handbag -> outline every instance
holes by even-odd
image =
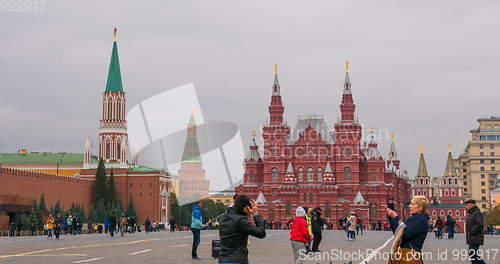
[[[395,232],[393,244],[392,244],[390,256],[387,263],[390,264],[423,264],[422,256],[421,252],[414,250],[410,241],[410,249],[406,248],[402,248],[400,247],[402,240],[404,231],[406,226],[404,223],[400,222],[398,227]]]

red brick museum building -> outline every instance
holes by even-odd
[[[284,119],[284,109],[277,72],[275,73],[269,112],[269,121],[262,127],[263,147],[262,157],[254,138],[244,162],[245,169],[243,183],[236,187],[236,194],[249,196],[259,203],[260,213],[269,221],[278,221],[284,223],[293,218],[296,206],[322,207],[323,217],[330,223],[336,225],[338,219],[353,210],[361,217],[366,225],[380,221],[387,222],[385,207],[389,199],[393,199],[400,214],[405,202],[410,202],[410,184],[406,174],[401,169],[393,139],[387,161],[383,158],[378,149],[373,133],[368,143],[362,141],[362,128],[355,114],[355,108],[347,64],[340,109],[340,117],[335,124],[327,124],[321,115],[307,115],[299,116],[296,127],[292,130]]]

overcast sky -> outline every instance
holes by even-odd
[[[112,44],[112,27],[119,27],[118,44],[124,89],[127,93],[128,108],[149,97],[170,88],[192,82],[197,90],[205,120],[233,121],[238,124],[246,146],[252,129],[259,130],[267,118],[275,62],[279,62],[279,75],[286,119],[293,128],[299,114],[314,113],[323,114],[331,127],[338,117],[344,74],[344,61],[349,60],[353,94],[358,118],[368,128],[386,129],[396,134],[397,147],[402,164],[412,176],[416,173],[418,162],[418,145],[425,145],[428,170],[433,175],[443,175],[448,145],[452,143],[454,158],[463,150],[479,117],[499,115],[500,51],[500,1],[238,1],[234,0],[166,1],[79,1],[30,0],[39,4],[37,11],[0,11],[0,67],[1,85],[0,106],[0,152],[13,152],[22,147],[32,151],[83,152],[85,136],[96,138],[101,99],[105,86]],[[380,150],[386,157],[390,139],[379,140]]]

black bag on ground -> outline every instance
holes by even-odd
[[[221,241],[219,240],[212,240],[212,251],[211,256],[214,258],[218,258],[221,250]]]

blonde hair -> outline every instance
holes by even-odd
[[[417,205],[422,207],[421,213],[425,213],[427,210],[429,206],[429,202],[430,203],[426,196],[418,195],[420,196],[414,196],[412,200]]]

